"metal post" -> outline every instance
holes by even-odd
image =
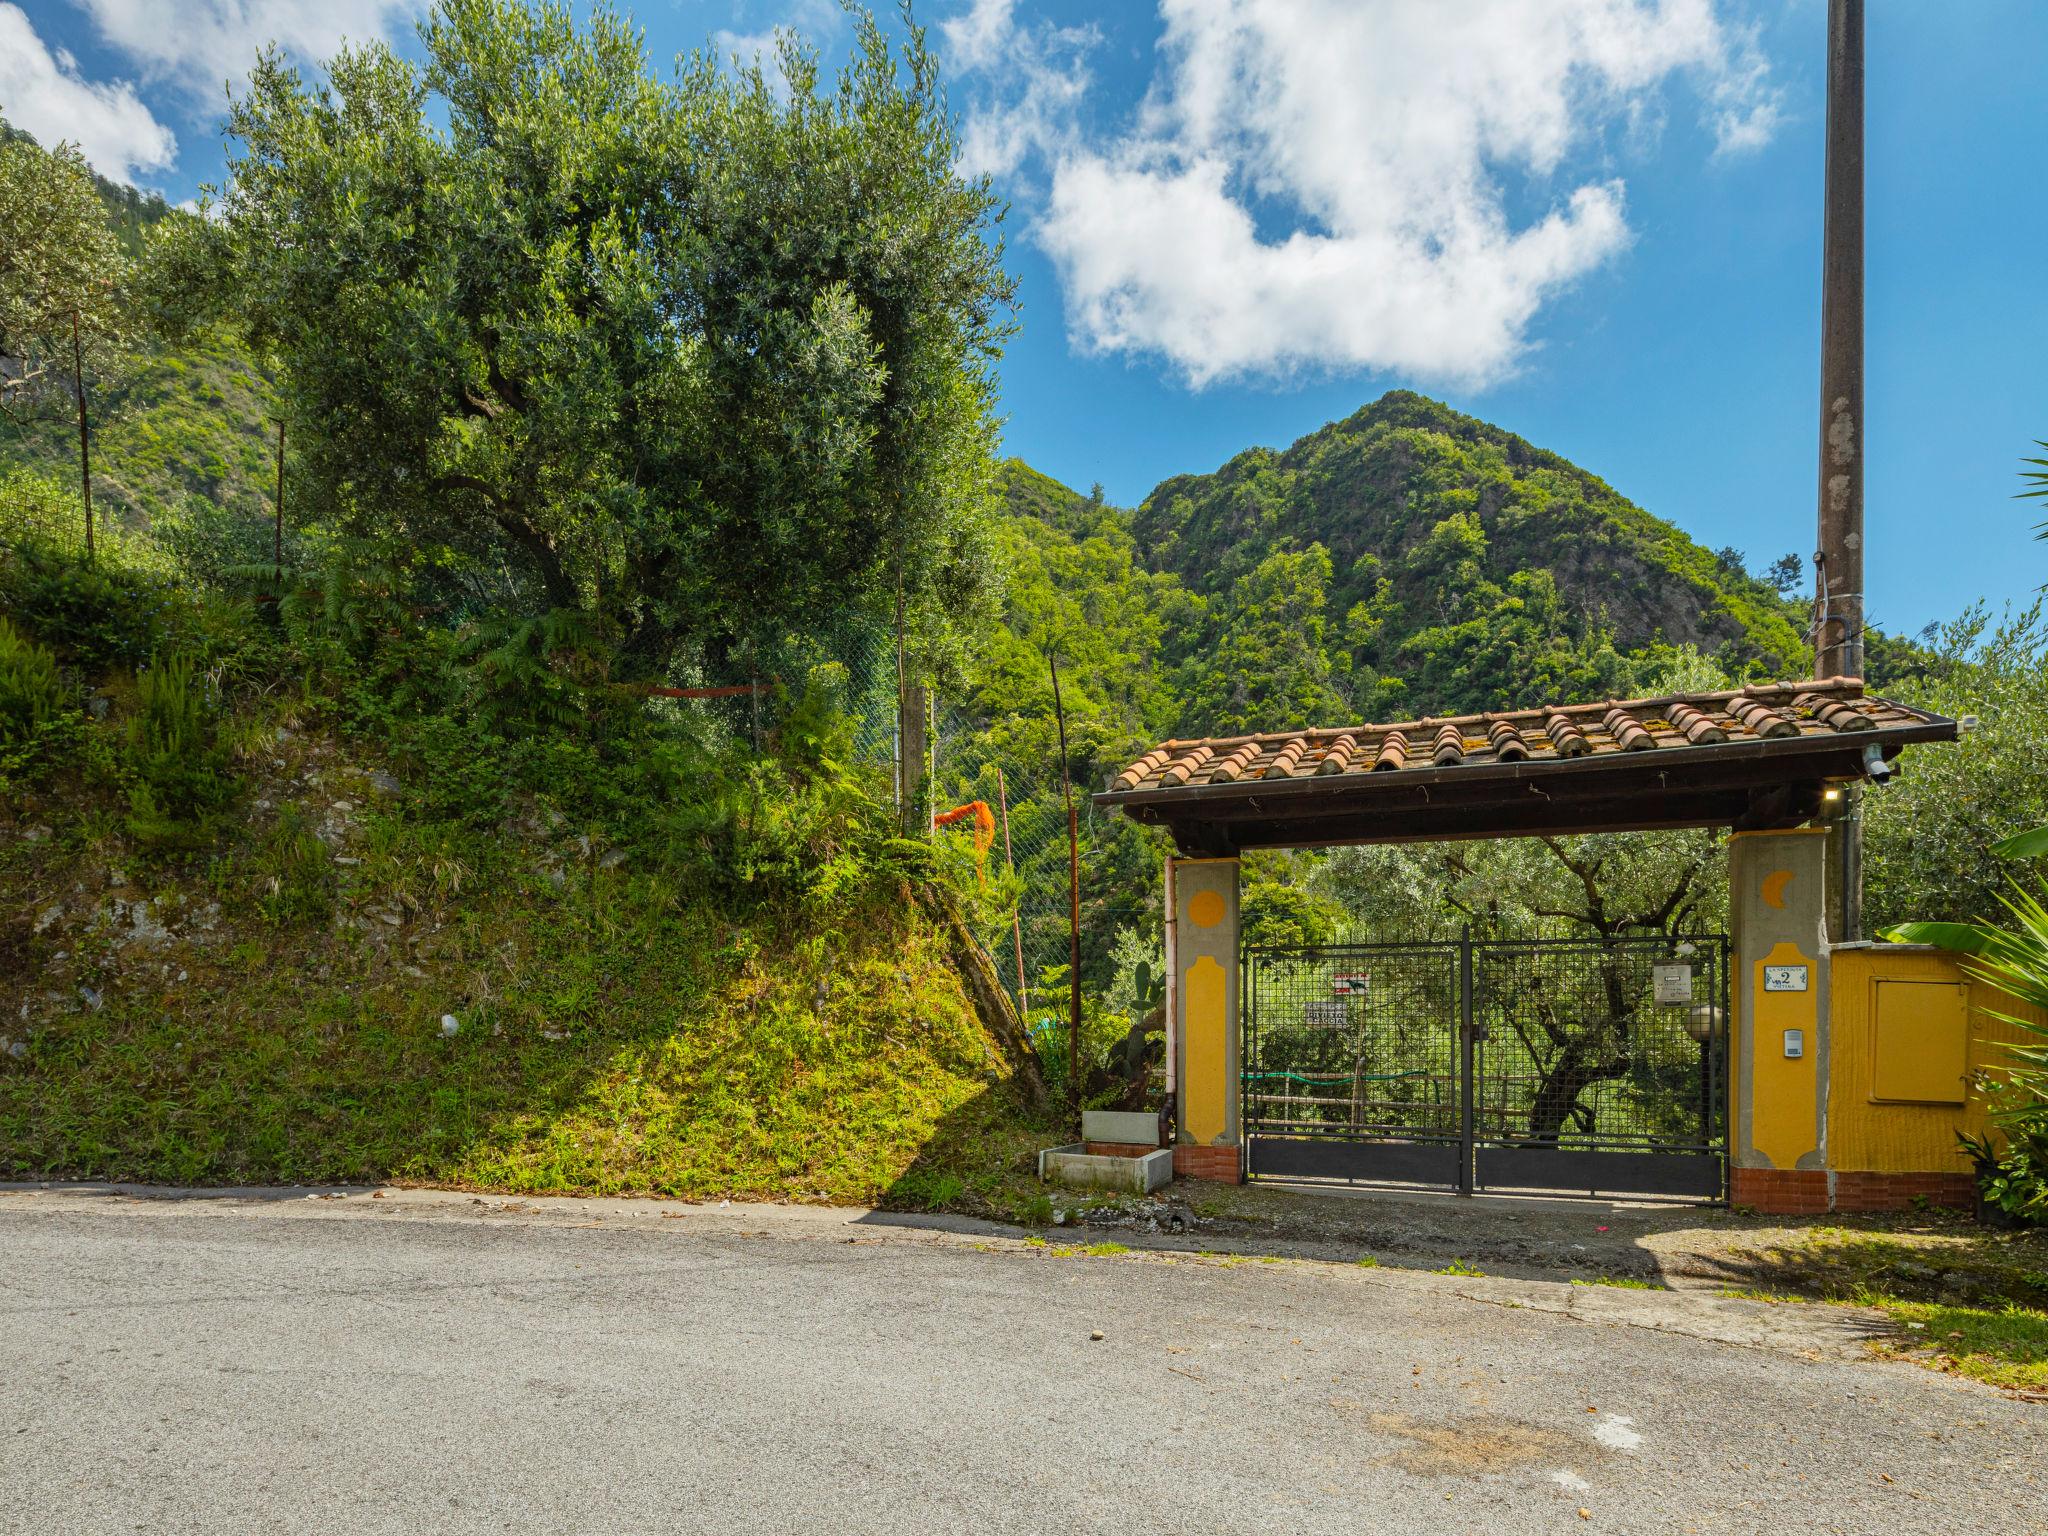
[[[278,421],[274,538],[274,593],[281,601],[282,569],[282,533],[285,497],[285,448],[286,424],[281,417]]]
[[[1068,1080],[1070,1107],[1078,1122],[1081,1099],[1079,1044],[1081,1023],[1080,938],[1078,846],[1078,821],[1072,793],[1066,729],[1055,655],[1049,651],[1048,659],[1052,683],[1061,756],[1061,773],[1066,806],[1070,852],[1070,1005],[1068,1052]]]
[[[1019,1015],[1028,1029],[1028,991],[1025,977],[1024,956],[1021,934],[1021,908],[1013,910],[1013,927]],[[996,767],[999,793],[999,804],[1005,850],[1006,866],[1014,878],[1015,869],[1007,805],[1006,781],[999,763]]]
[[[1816,677],[1864,676],[1864,141],[1865,33],[1863,0],[1829,0],[1828,30],[1821,418],[1818,501],[1817,597],[1815,616]],[[1861,820],[1852,788],[1832,829],[1838,861],[1840,941],[1854,941],[1862,936]]]
[[[95,543],[90,466],[88,416],[85,382],[83,372],[79,314],[74,308],[73,319],[74,363],[85,532],[85,550],[88,560],[94,556]]]
[[[1475,1101],[1476,1091],[1476,1032],[1475,1028],[1473,950],[1469,926],[1462,933],[1459,947],[1461,1067],[1460,1120],[1460,1148],[1458,1172],[1458,1194],[1472,1196],[1475,1188],[1474,1172],[1476,1125]]]

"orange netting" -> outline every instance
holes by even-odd
[[[949,826],[972,818],[972,836],[978,870],[985,881],[985,859],[994,839],[996,825],[994,816],[985,801],[977,800],[934,816],[934,826]]]

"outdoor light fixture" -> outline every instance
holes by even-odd
[[[1842,792],[1839,786],[1831,785],[1824,790],[1823,797],[1825,801],[1831,803],[1838,802],[1842,797]]]
[[[1724,1011],[1718,1004],[1707,1003],[1694,1006],[1687,1014],[1685,1026],[1687,1032],[1696,1043],[1705,1044],[1719,1037],[1724,1023]]]

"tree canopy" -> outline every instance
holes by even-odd
[[[117,353],[128,331],[122,286],[128,266],[92,172],[75,144],[44,149],[32,137],[0,125],[0,269],[0,407],[11,415],[74,384],[73,326],[89,367],[102,365]]]
[[[772,81],[758,65],[730,72],[699,54],[657,79],[629,23],[602,5],[580,27],[565,4],[440,0],[423,26],[419,66],[378,45],[343,51],[316,85],[268,52],[229,114],[234,153],[213,219],[168,225],[151,253],[164,323],[222,318],[280,359],[282,407],[294,427],[300,490],[339,531],[406,560],[418,581],[487,594],[494,606],[587,612],[631,673],[658,674],[687,651],[710,654],[891,601],[898,584],[930,630],[978,612],[989,582],[982,516],[990,482],[994,376],[1013,292],[994,237],[999,208],[986,184],[961,180],[933,59],[915,27],[897,50],[871,16],[858,16],[853,58],[835,82],[821,82],[816,57],[785,38]]]

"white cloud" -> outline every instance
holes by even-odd
[[[135,60],[149,77],[175,82],[217,105],[224,83],[242,84],[263,46],[273,42],[301,60],[324,63],[346,43],[359,44],[388,39],[397,25],[423,12],[426,0],[178,0],[174,7],[165,0],[73,0],[93,21],[103,39]]]
[[[963,74],[988,74],[1003,81],[1004,97],[998,108],[968,113],[961,127],[960,168],[967,175],[1007,176],[1017,172],[1029,156],[1052,157],[1072,134],[1075,114],[1092,82],[1087,60],[1101,39],[1094,26],[1062,27],[1049,23],[1020,27],[1014,16],[1015,0],[975,0],[968,10],[938,24],[946,61]]]
[[[998,62],[1015,33],[1014,0],[972,0],[969,10],[940,22],[939,29],[952,62],[962,69],[985,69]]]
[[[110,179],[133,183],[140,173],[167,168],[176,157],[176,143],[172,132],[157,121],[129,83],[92,83],[83,78],[73,58],[65,51],[50,52],[21,8],[0,2],[0,115],[50,147],[61,141],[75,142],[90,165]]]
[[[814,47],[836,36],[845,24],[845,14],[835,0],[792,0],[777,21],[754,30],[720,29],[712,33],[712,50],[718,62],[725,65],[736,59],[741,65],[759,65],[778,88],[786,84],[776,71],[780,38],[785,32]]]
[[[1710,0],[1160,0],[1160,71],[1123,133],[1092,143],[1078,128],[1078,95],[1041,91],[1033,67],[1058,73],[1056,49],[1018,25],[1004,0],[979,0],[946,32],[957,68],[981,70],[994,96],[967,119],[964,157],[1003,173],[1036,149],[1050,178],[1036,235],[1060,270],[1074,338],[1086,348],[1162,358],[1194,384],[1301,369],[1376,369],[1478,385],[1507,376],[1527,350],[1529,325],[1546,301],[1627,246],[1624,184],[1608,169],[1565,171],[1597,153],[1603,126],[1655,123],[1661,91],[1678,74],[1694,81],[1721,154],[1755,148],[1772,134],[1778,102],[1751,33],[1723,21]],[[1517,216],[1508,190],[1547,205]]]

